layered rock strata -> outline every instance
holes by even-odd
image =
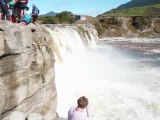
[[[53,46],[52,39],[50,35],[42,25],[37,27],[34,25],[25,26],[20,24],[15,24],[8,22],[0,21],[0,42],[1,40],[0,49],[0,103],[0,107],[1,119],[5,118],[14,111],[18,111],[24,113],[27,117],[31,113],[36,113],[42,115],[45,120],[51,120],[56,118],[57,94],[55,84],[54,61]]]

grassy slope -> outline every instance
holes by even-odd
[[[123,9],[118,11],[114,13],[110,13],[108,14],[104,13],[103,15],[112,16],[143,16],[144,13],[147,8],[151,7],[160,8],[160,4],[157,4],[153,5],[140,7],[136,7],[128,9]]]

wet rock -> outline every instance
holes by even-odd
[[[24,113],[16,111],[14,112],[13,112],[9,114],[5,117],[1,120],[25,120],[26,117]]]
[[[43,119],[42,115],[36,113],[33,113],[29,114],[29,116],[27,120],[43,120]]]

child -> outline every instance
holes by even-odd
[[[18,11],[17,10],[18,14],[18,21],[20,21],[23,17],[24,13],[25,15],[27,11],[25,9],[28,3],[28,0],[14,0],[16,1],[15,6],[15,7]]]
[[[40,11],[39,10],[36,6],[37,5],[33,5],[32,10],[32,22],[34,25],[38,17]]]
[[[68,120],[91,120],[91,118],[88,111],[87,107],[89,103],[88,99],[84,96],[80,97],[77,101],[77,107],[71,107],[69,111],[68,112]]]
[[[16,19],[17,13],[15,7],[14,9],[15,3],[15,1],[13,0],[10,2],[9,3],[9,8],[10,20],[11,22],[16,23]]]
[[[28,10],[27,13],[24,14],[22,20],[22,22],[21,23],[25,25],[28,25],[31,21],[31,15]]]

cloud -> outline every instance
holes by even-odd
[[[57,2],[59,3],[55,3],[51,6],[53,7],[58,8],[66,6],[68,3],[66,2]]]
[[[103,13],[104,11],[96,9],[93,9],[79,13],[82,15],[87,15],[96,16]]]

